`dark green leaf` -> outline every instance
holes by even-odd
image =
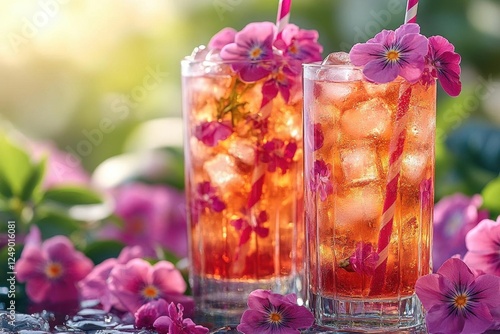
[[[20,197],[22,201],[26,201],[31,198],[36,194],[40,187],[45,173],[46,163],[46,159],[42,159],[40,162],[34,165],[31,171],[31,174],[27,180],[25,184]]]
[[[117,258],[124,246],[124,244],[118,241],[114,240],[102,240],[100,241],[96,241],[90,244],[85,248],[84,253],[88,257],[96,264],[100,263],[105,260],[109,258]]]
[[[495,220],[500,214],[500,177],[490,182],[482,191],[483,201],[483,208],[489,210],[491,218]]]
[[[42,201],[47,202],[45,201],[55,202],[62,205],[69,206],[80,205],[101,204],[102,200],[101,196],[97,193],[91,190],[82,187],[72,186],[62,186],[48,189],[44,195]]]
[[[68,236],[73,233],[81,229],[83,223],[75,220],[59,212],[51,211],[47,211],[38,214],[35,218],[33,222],[35,224],[39,227],[43,238],[44,239],[58,235],[64,235]]]

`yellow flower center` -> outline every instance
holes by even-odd
[[[269,318],[272,323],[280,323],[282,319],[282,318],[281,314],[280,314],[276,312],[272,312],[271,314],[270,312]]]
[[[463,294],[456,296],[454,300],[455,306],[460,309],[463,309],[467,304],[467,296]]]
[[[159,291],[155,286],[151,285],[147,285],[141,292],[143,296],[147,299],[155,299],[159,297]]]
[[[250,55],[251,58],[254,59],[258,58],[262,53],[262,52],[261,48],[257,47],[255,47],[255,48],[251,50]]]
[[[50,279],[56,279],[60,277],[63,273],[63,269],[61,264],[56,262],[50,262],[45,268],[45,275]]]
[[[386,55],[386,58],[390,61],[395,61],[399,60],[400,56],[400,53],[398,51],[394,50],[389,50]]]

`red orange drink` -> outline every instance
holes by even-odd
[[[401,78],[385,84],[370,83],[364,79],[360,68],[349,65],[329,65],[312,64],[304,66],[304,103],[305,155],[304,178],[306,223],[308,247],[308,264],[311,305],[319,323],[359,329],[386,327],[402,328],[416,326],[422,322],[421,308],[414,294],[415,281],[421,276],[430,273],[430,250],[433,200],[435,117],[436,93],[435,84],[409,83]],[[377,252],[386,196],[395,196],[395,203],[391,210],[392,226],[387,255]],[[402,151],[399,169],[394,170],[390,150],[399,145]],[[402,97],[406,90],[409,101],[403,120],[396,120]],[[402,131],[402,140],[394,141],[398,126]],[[388,187],[388,182],[398,182],[392,187]],[[395,180],[390,176],[395,173],[399,175]]]

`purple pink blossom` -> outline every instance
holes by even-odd
[[[181,304],[177,304],[177,307],[173,302],[168,305],[168,314],[164,316],[159,317],[154,323],[154,327],[159,334],[206,334],[209,332],[208,328],[196,324],[189,318],[185,318],[183,313],[184,309]]]
[[[324,160],[320,159],[321,160],[315,160],[313,168],[310,171],[310,175],[309,186],[312,192],[319,192],[320,200],[325,201],[328,196],[332,194],[334,189],[331,179],[331,171],[332,167],[331,164],[327,164]]]
[[[154,330],[154,322],[161,316],[168,315],[168,303],[163,299],[157,299],[149,302],[143,305],[136,311],[134,315],[135,319],[135,327],[141,329],[145,328],[146,329]]]
[[[282,33],[282,37],[281,41],[276,41],[275,44],[279,49],[283,50],[283,53],[286,58],[293,59],[303,62],[314,62],[323,60],[321,54],[323,50],[322,46],[318,43],[319,33],[315,30],[304,30],[293,24],[288,24],[284,29]]]
[[[50,303],[54,304],[74,301],[79,299],[79,292],[77,288],[77,283],[85,277],[93,269],[93,262],[82,253],[76,250],[70,240],[64,236],[57,236],[47,239],[42,244],[40,232],[37,227],[32,227],[25,241],[25,245],[20,258],[15,265],[16,278],[21,282],[26,282],[26,294],[34,303]]]
[[[464,261],[471,269],[479,270],[485,273],[500,276],[500,217],[498,217],[497,221],[486,219],[479,222],[479,224],[469,231],[466,237],[466,245],[468,252],[465,254]]]
[[[221,200],[217,194],[217,188],[213,187],[210,182],[207,181],[199,183],[196,187],[196,191],[194,203],[194,207],[196,212],[200,212],[206,209],[211,210],[215,212],[221,212],[226,208],[226,204]]]
[[[108,279],[108,286],[111,292],[130,312],[135,313],[143,304],[160,298],[169,301],[177,301],[184,298],[183,294],[186,289],[186,283],[181,274],[172,263],[165,261],[159,261],[153,266],[146,261],[141,259],[133,259],[125,264],[118,264],[112,270]]]
[[[232,126],[230,121],[205,121],[195,127],[194,132],[195,137],[206,145],[212,147],[216,146],[219,142],[224,140],[228,138],[233,132]]]
[[[228,44],[232,43],[234,42],[237,31],[234,29],[229,27],[225,27],[227,28],[224,28],[212,37],[207,46],[211,49],[221,49]]]
[[[356,247],[354,254],[349,258],[349,262],[354,272],[361,274],[369,275],[373,275],[376,268],[377,263],[379,259],[379,255],[370,243],[359,242]]]
[[[446,261],[435,274],[426,275],[418,279],[416,285],[416,293],[427,312],[426,322],[429,333],[466,334],[483,333],[500,321],[500,317],[497,312],[500,307],[500,277],[486,274],[475,276],[468,266],[458,258],[451,258]]]
[[[240,324],[237,327],[238,331],[245,333],[274,334],[300,334],[299,329],[305,329],[310,327],[314,321],[314,317],[310,311],[303,306],[297,305],[297,299],[295,294],[282,295],[259,289],[252,292],[248,298],[248,308],[242,315]]]
[[[434,229],[433,238],[433,263],[435,268],[439,268],[447,259],[457,254],[463,257],[467,251],[465,242],[465,238],[468,232],[477,225],[480,221],[489,217],[489,212],[479,209],[482,204],[482,199],[480,195],[476,195],[469,197],[462,194],[454,194],[440,200],[434,207],[434,220],[433,225]]]
[[[250,216],[245,214],[241,217],[237,219],[231,221],[231,225],[238,231],[240,231],[240,239],[239,244],[240,246],[246,243],[250,238],[252,233],[255,233],[258,237],[264,238],[269,235],[269,228],[262,225],[268,221],[268,215],[266,211],[261,211],[256,218],[254,223],[250,222],[251,218]]]
[[[293,141],[286,143],[280,139],[275,138],[262,145],[262,150],[260,153],[260,161],[268,164],[268,168],[267,168],[269,172],[275,172],[277,168],[281,168],[282,174],[285,174],[291,166],[293,162],[293,158],[297,149],[297,144]]]

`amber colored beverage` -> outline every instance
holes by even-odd
[[[369,83],[362,78],[361,69],[345,65],[304,65],[304,86],[305,161],[304,174],[306,225],[310,297],[311,306],[315,311],[318,323],[359,329],[385,327],[403,328],[419,325],[422,321],[421,308],[414,294],[415,283],[418,278],[431,272],[430,261],[434,171],[435,106],[436,91],[435,84],[410,84],[402,79],[386,84]],[[385,197],[392,195],[387,193],[387,183],[390,178],[390,147],[397,127],[396,116],[402,93],[409,88],[411,92],[403,133],[404,138],[400,143],[404,145],[397,187],[392,226],[385,272],[377,278],[375,272],[381,257],[377,252]]]
[[[183,106],[185,130],[185,164],[189,222],[191,279],[194,295],[200,310],[210,313],[237,313],[246,308],[246,298],[248,293],[258,288],[269,289],[283,293],[298,292],[296,288],[297,279],[303,274],[303,248],[302,123],[302,95],[299,82],[297,91],[292,91],[288,103],[279,95],[263,106],[262,87],[265,79],[252,83],[243,83],[232,70],[230,63],[200,61],[185,59],[182,64],[183,88]]]

